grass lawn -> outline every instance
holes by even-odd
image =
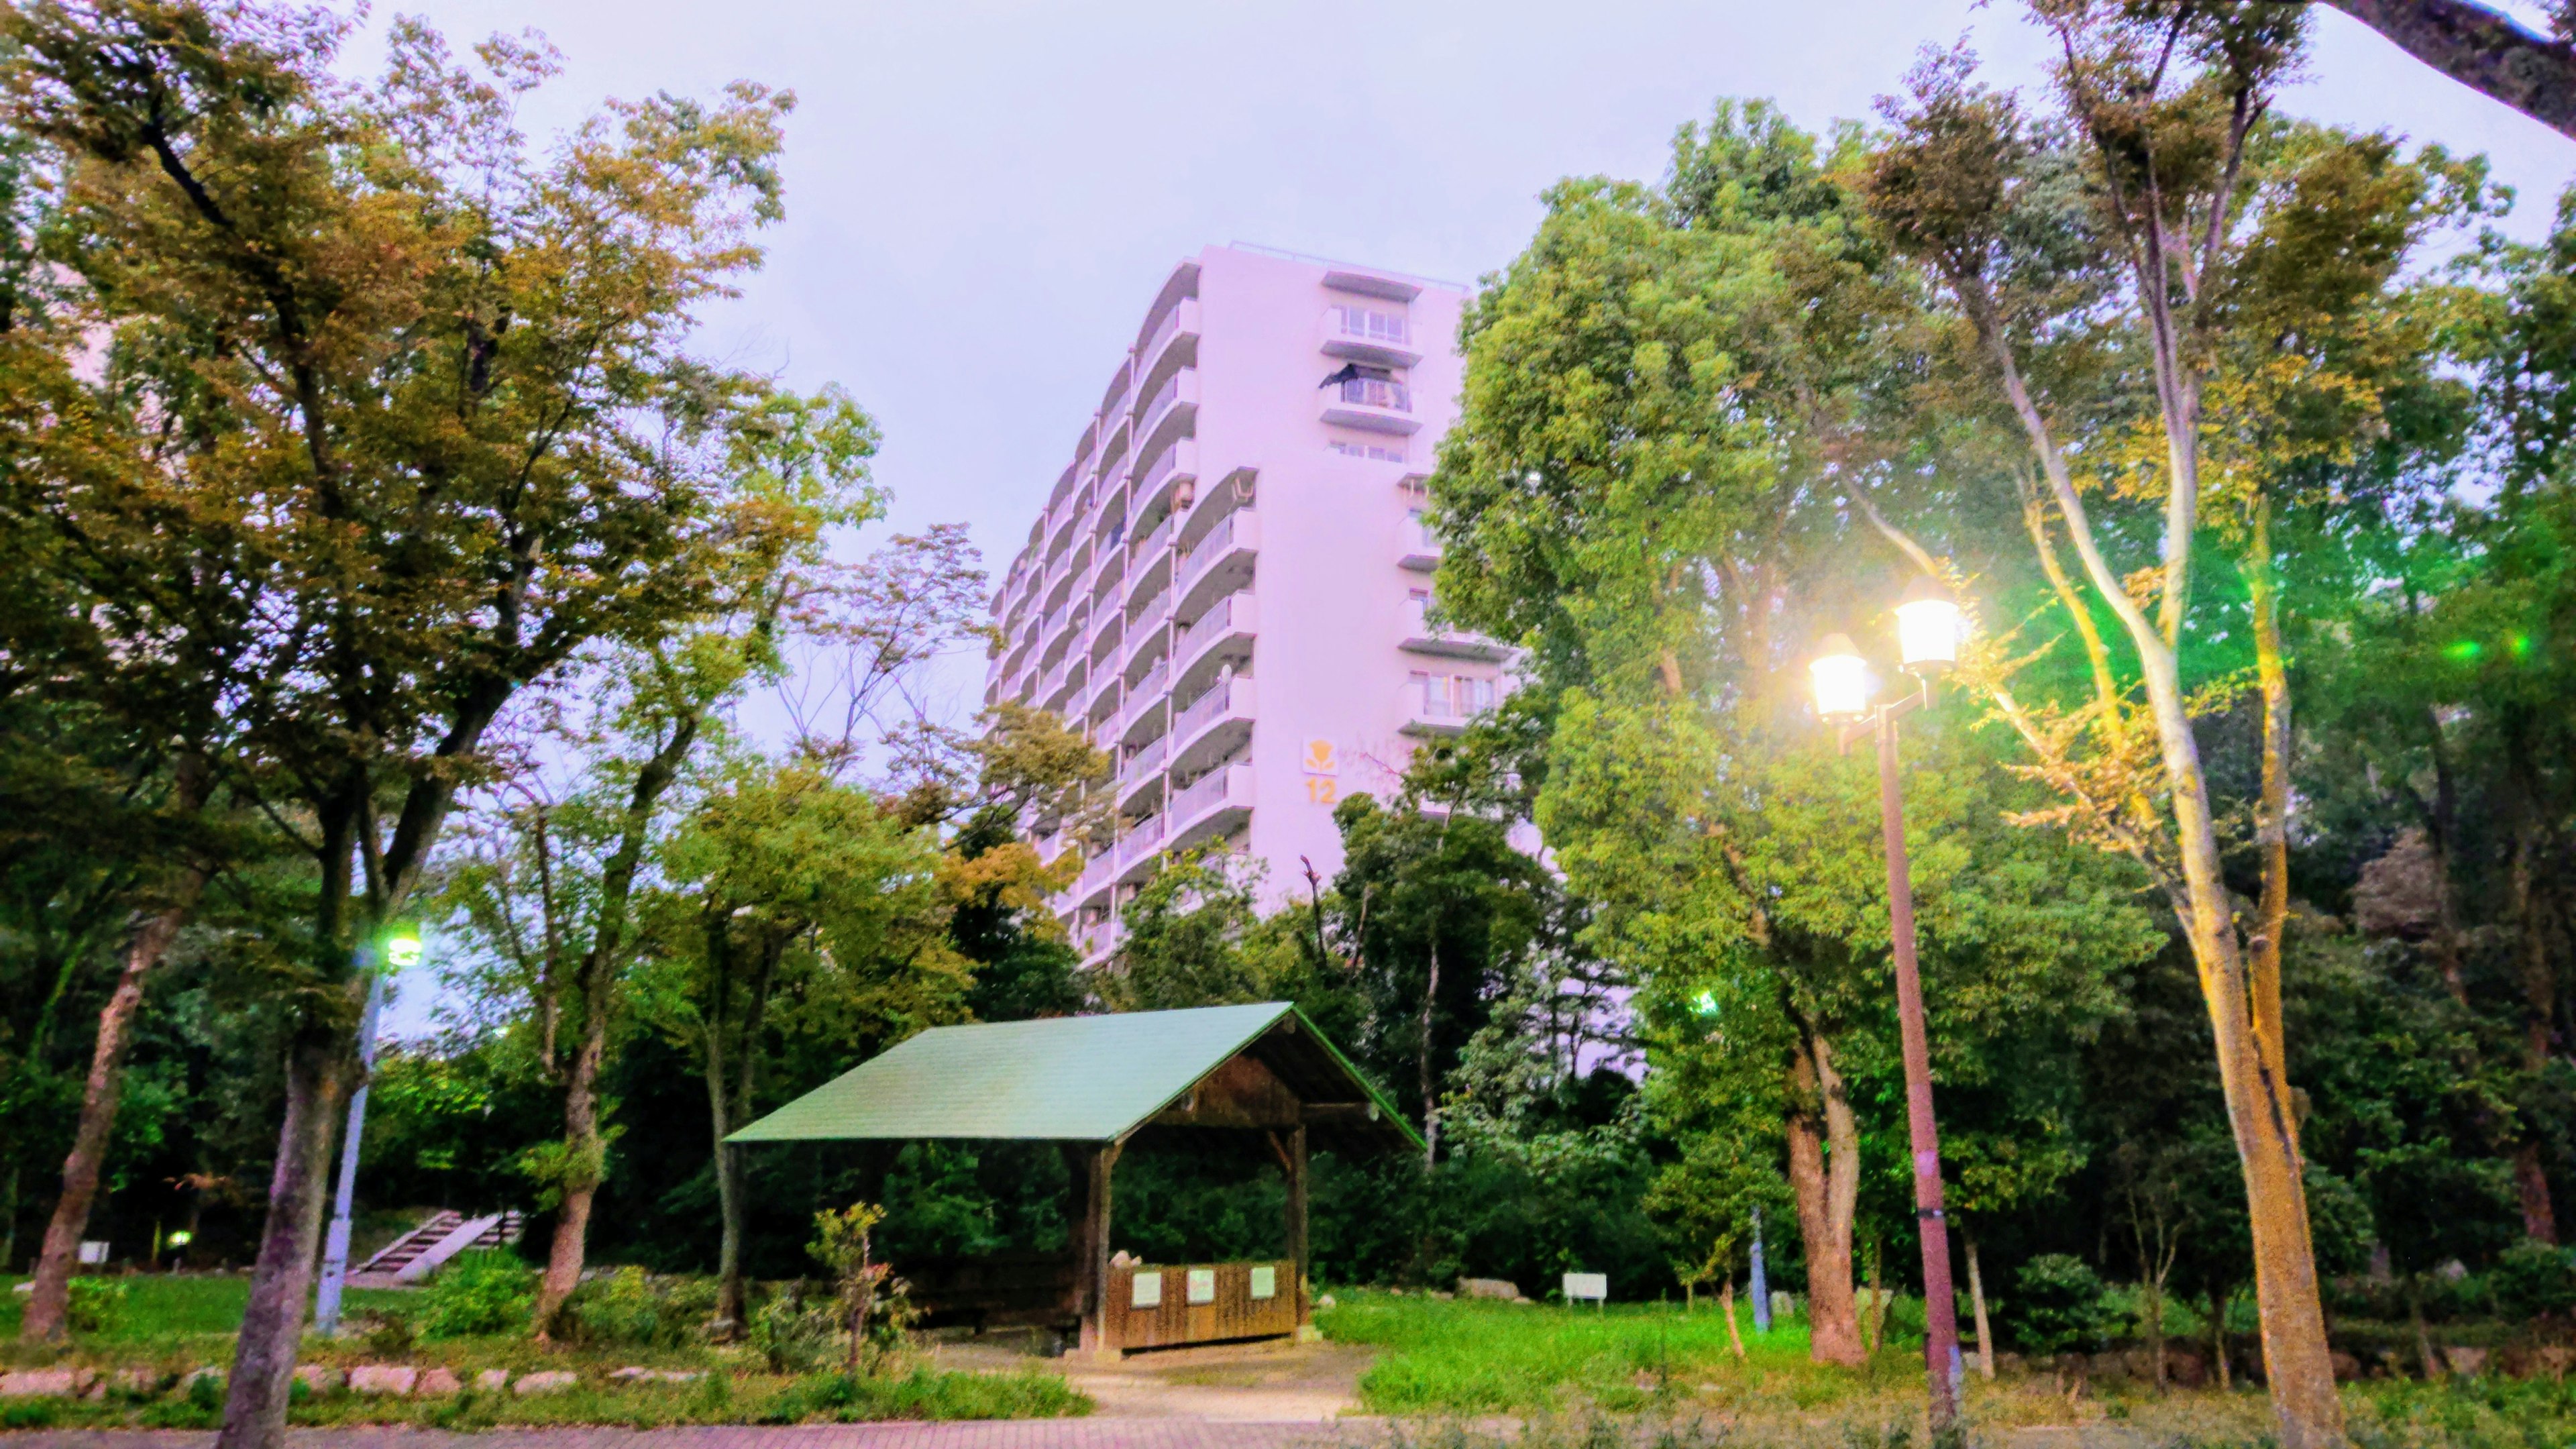
[[[411,1424],[460,1430],[515,1425],[658,1425],[1064,1417],[1087,1414],[1092,1402],[1054,1372],[983,1374],[938,1371],[917,1363],[856,1381],[840,1374],[775,1375],[748,1349],[697,1344],[668,1347],[541,1345],[521,1334],[425,1341],[395,1347],[356,1333],[336,1340],[307,1336],[300,1359],[309,1364],[399,1363],[452,1368],[469,1387],[443,1398],[405,1399],[297,1391],[291,1421],[298,1424]],[[0,1399],[0,1429],[96,1427],[211,1428],[220,1422],[221,1388],[210,1380],[190,1387],[183,1377],[197,1367],[227,1368],[249,1288],[245,1276],[136,1276],[116,1279],[127,1291],[114,1320],[100,1332],[76,1335],[67,1351],[16,1344],[24,1298],[0,1293],[0,1367],[80,1365],[106,1372],[147,1370],[140,1383],[115,1380],[97,1400]],[[564,1369],[580,1375],[578,1386],[528,1397],[470,1387],[474,1373],[493,1367],[519,1373]],[[344,1302],[353,1327],[372,1313],[413,1309],[418,1295],[392,1290],[350,1290]],[[608,1374],[627,1365],[698,1373],[693,1383],[613,1382]]]
[[[1678,1305],[1615,1305],[1603,1310],[1335,1290],[1336,1306],[1318,1312],[1318,1325],[1335,1341],[1373,1346],[1380,1356],[1359,1385],[1368,1412],[1460,1420],[1509,1415],[1545,1425],[1527,1439],[1588,1438],[1577,1426],[1594,1415],[1638,1413],[1705,1425],[1731,1439],[1856,1449],[1922,1441],[1924,1393],[1920,1340],[1893,1340],[1863,1369],[1811,1364],[1803,1326],[1783,1326],[1758,1337],[1739,1306],[1748,1358],[1734,1358],[1723,1319],[1711,1305],[1689,1315]],[[2375,1449],[2576,1449],[2576,1383],[2490,1379],[2439,1384],[2384,1382],[2347,1386],[2345,1397],[2356,1440]],[[2176,1390],[2159,1397],[2146,1387],[2103,1389],[2070,1399],[2048,1375],[1985,1382],[1969,1372],[1966,1413],[1979,1432],[2043,1425],[2118,1425],[2158,1443],[2258,1446],[2273,1440],[2270,1404],[2259,1388]]]

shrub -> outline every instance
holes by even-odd
[[[715,1285],[700,1279],[650,1276],[640,1267],[628,1266],[582,1285],[565,1304],[565,1323],[570,1336],[583,1343],[644,1347],[677,1347],[692,1341],[715,1307]]]
[[[507,1251],[490,1250],[462,1253],[448,1263],[423,1291],[422,1335],[432,1339],[491,1334],[526,1328],[535,1297],[536,1273]]]
[[[2014,1341],[2026,1352],[2053,1353],[2100,1346],[2113,1316],[2105,1302],[2105,1286],[2089,1265],[2070,1255],[2052,1254],[2033,1258],[2018,1271],[2016,1297],[2000,1306]]]
[[[95,1278],[72,1278],[69,1283],[65,1316],[67,1327],[74,1333],[99,1334],[111,1331],[122,1320],[127,1293],[126,1285]]]
[[[407,1311],[378,1311],[367,1314],[357,1321],[358,1336],[371,1356],[381,1359],[401,1359],[411,1353],[419,1336],[418,1325]]]
[[[2510,1318],[2528,1320],[2576,1309],[2576,1251],[2528,1240],[2502,1254],[2486,1276],[2498,1310]]]
[[[807,1298],[800,1283],[781,1288],[752,1313],[748,1336],[750,1344],[762,1354],[771,1373],[804,1374],[818,1369],[834,1349],[843,1331],[839,1308],[830,1298]]]

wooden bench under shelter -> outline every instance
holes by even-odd
[[[1309,1147],[1348,1155],[1377,1150],[1421,1150],[1421,1139],[1390,1103],[1291,1003],[1270,1003],[944,1027],[924,1031],[731,1135],[729,1142],[969,1140],[1055,1142],[1064,1154],[1072,1182],[1069,1252],[896,1264],[930,1313],[991,1324],[1078,1325],[1081,1350],[1113,1357],[1130,1350],[1294,1335],[1309,1323],[1307,1192]],[[1269,1262],[1112,1266],[1110,1242],[1113,1170],[1132,1136],[1149,1127],[1260,1134],[1286,1177],[1286,1258]]]

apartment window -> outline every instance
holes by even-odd
[[[1338,305],[1333,308],[1340,334],[1352,338],[1401,345],[1409,342],[1409,326],[1406,314],[1353,305]]]
[[[1427,522],[1425,509],[1415,508],[1407,511],[1407,541],[1412,551],[1425,554],[1435,554],[1442,551],[1442,544]]]
[[[1432,719],[1466,720],[1493,706],[1495,696],[1494,681],[1473,676],[1432,673],[1417,671],[1410,674],[1410,687],[1415,693],[1422,717]]]
[[[1402,463],[1408,461],[1403,447],[1350,441],[1336,438],[1328,442],[1329,450],[1339,455],[1375,461]]]

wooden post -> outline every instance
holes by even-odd
[[[1309,1325],[1310,1307],[1307,1283],[1308,1262],[1308,1152],[1306,1127],[1301,1122],[1288,1133],[1286,1229],[1288,1255],[1291,1261],[1296,1325],[1301,1334]]]
[[[1086,1354],[1114,1356],[1117,1348],[1107,1342],[1111,1275],[1109,1266],[1113,1168],[1120,1152],[1120,1143],[1110,1142],[1091,1153],[1084,1177],[1085,1200],[1080,1225],[1078,1277],[1082,1302],[1079,1349]]]

